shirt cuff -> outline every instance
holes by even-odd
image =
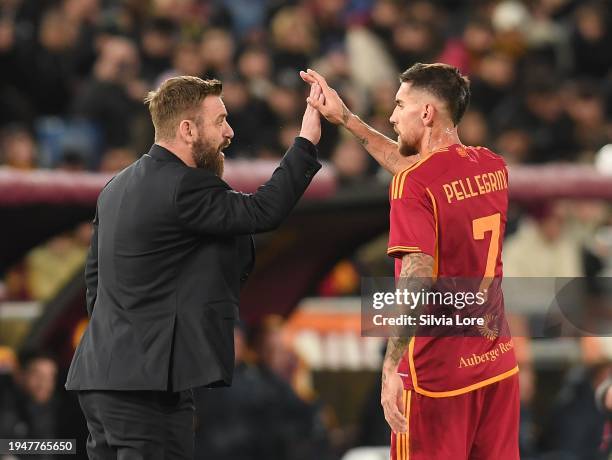
[[[318,159],[318,150],[316,146],[312,142],[305,138],[300,136],[296,136],[294,142],[295,146],[299,147],[306,152],[315,159]]]

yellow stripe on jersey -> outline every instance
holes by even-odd
[[[449,147],[445,147],[434,151],[429,155],[425,158],[420,160],[403,170],[398,173],[394,176],[395,186],[392,195],[392,199],[398,199],[403,197],[404,185],[407,174],[412,171],[416,169],[436,154],[444,152],[449,151]]]
[[[403,170],[398,173],[394,176],[395,184],[393,195],[393,199],[397,199],[402,197],[405,179],[408,173],[414,169],[421,162],[417,162]]]
[[[405,171],[405,172],[401,177],[398,193],[398,198],[402,198],[404,190],[404,186],[405,180],[407,176],[409,171]]]
[[[403,439],[402,446],[402,450],[403,458],[406,459],[407,455],[406,443],[407,439],[406,440],[407,435],[406,434],[402,434]],[[402,414],[405,418],[406,414],[407,392],[405,389],[403,392],[403,399],[402,397],[403,403]]]
[[[396,252],[422,252],[420,248],[415,246],[392,246],[387,249],[387,254],[390,254]]]
[[[394,178],[394,184],[392,192],[392,198],[395,199],[397,198],[397,193],[399,181],[399,175],[396,175]]]
[[[438,219],[438,213],[437,208],[436,201],[432,193],[428,187],[426,187],[426,192],[427,192],[432,203],[434,217],[435,229],[435,245],[434,264],[433,277],[434,281],[437,280],[438,273],[439,267],[439,232],[438,228],[439,224]]]
[[[395,198],[394,197],[395,184],[397,177],[398,176],[394,176],[391,181],[389,189],[389,196],[390,200]]]
[[[395,455],[396,460],[402,460],[401,454],[400,443],[400,435],[401,434],[397,433],[395,435],[395,443],[396,457]]]
[[[402,197],[404,184],[405,179],[411,168],[408,168],[401,172],[397,175],[395,199],[398,199]]]
[[[403,196],[404,186],[405,180],[409,172],[413,170],[419,163],[419,162],[416,163],[400,172],[395,176],[396,180],[396,186],[394,195],[394,199],[398,199]]]
[[[409,442],[410,438],[410,419],[411,397],[411,390],[407,390],[405,396],[405,412],[404,414],[406,418],[407,422],[406,440],[405,445],[406,460],[409,460],[410,456]]]
[[[410,456],[410,450],[409,445],[410,433],[409,429],[410,425],[410,418],[411,396],[412,391],[404,389],[402,395],[402,402],[403,406],[401,410],[402,415],[407,419],[407,431],[403,433],[392,432],[392,439],[394,436],[395,442],[395,451],[391,451],[391,460],[409,460]]]

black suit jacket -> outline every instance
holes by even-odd
[[[87,306],[90,321],[73,358],[66,382],[67,390],[168,390],[179,391],[199,386],[223,386],[231,384],[234,364],[233,325],[238,316],[239,291],[255,261],[251,234],[275,229],[291,211],[321,166],[316,159],[316,147],[306,139],[298,137],[268,182],[251,195],[234,191],[222,180],[207,170],[188,167],[168,150],[155,144],[147,154],[113,178],[102,191],[98,199],[92,242],[86,265]]]

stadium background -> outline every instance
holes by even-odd
[[[269,174],[298,131],[307,91],[297,72],[310,66],[325,75],[354,112],[388,136],[398,73],[415,62],[447,62],[460,68],[472,80],[472,101],[459,130],[463,143],[488,146],[503,155],[510,166],[511,205],[504,249],[504,274],[514,277],[608,277],[612,269],[612,145],[611,3],[563,0],[504,1],[276,0],[0,0],[0,403],[0,437],[83,438],[86,428],[73,398],[61,388],[72,351],[85,323],[82,271],[97,194],[107,179],[149,149],[153,131],[142,96],[168,76],[185,74],[220,78],[224,84],[224,98],[236,136],[227,152],[227,180],[238,189],[252,192]],[[385,255],[388,209],[386,189],[390,178],[345,131],[325,123],[319,151],[328,163],[290,219],[277,231],[257,238],[258,265],[245,291],[236,339],[239,364],[233,389],[199,392],[196,431],[199,459],[337,459],[358,446],[385,446],[389,434],[379,404],[379,372],[383,341],[359,336],[359,277],[391,275],[392,264]],[[531,337],[550,306],[534,300],[512,317],[521,369],[521,451],[524,459],[607,459],[606,417],[595,406],[595,388],[609,373],[612,351],[608,338],[572,331],[562,338]],[[363,458],[385,458],[385,454],[361,451]]]

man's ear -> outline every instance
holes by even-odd
[[[185,119],[179,122],[178,130],[180,138],[186,143],[191,143],[195,135],[192,124],[189,120]]]
[[[429,127],[433,126],[434,117],[435,115],[436,109],[434,105],[430,103],[426,103],[422,112],[422,119],[424,126]]]

